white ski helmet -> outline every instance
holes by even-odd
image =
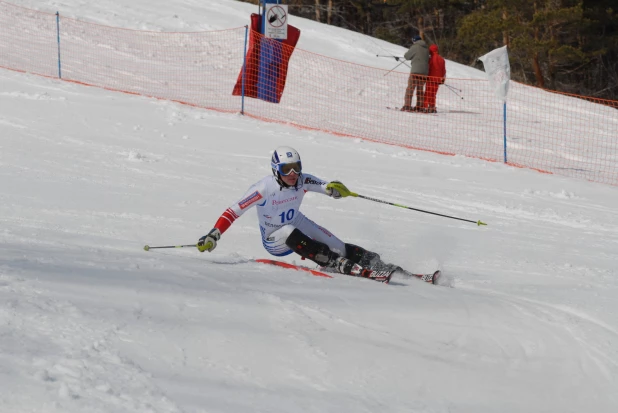
[[[292,171],[300,176],[302,171],[302,165],[300,156],[296,150],[287,146],[282,146],[275,149],[271,159],[271,167],[274,175],[281,186],[289,186],[281,180],[281,176],[289,175]]]

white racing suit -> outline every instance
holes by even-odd
[[[294,252],[286,243],[287,239],[294,229],[297,229],[312,239],[325,244],[334,252],[342,256],[346,256],[346,248],[344,242],[327,230],[306,217],[299,210],[306,192],[314,192],[326,194],[326,186],[328,182],[309,174],[302,173],[295,187],[281,187],[274,176],[267,176],[251,186],[239,201],[230,206],[221,216],[215,225],[221,233],[228,229],[233,222],[251,208],[256,207],[263,246],[273,256],[284,256]]]

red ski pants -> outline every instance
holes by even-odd
[[[435,108],[436,104],[436,97],[440,84],[435,82],[428,81],[426,85],[425,98],[425,107],[430,107]]]

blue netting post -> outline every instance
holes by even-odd
[[[247,45],[248,31],[248,26],[245,26],[245,42],[244,47],[243,68],[242,83],[241,104],[241,114],[245,115],[244,114],[244,106],[245,90],[246,68]]]
[[[56,13],[57,33],[58,55],[58,76],[61,80],[62,77],[61,72],[61,62],[60,43],[60,39],[59,20],[59,12]]]
[[[504,163],[507,163],[507,142],[506,127],[507,129],[506,118],[507,114],[506,113],[506,100],[503,105],[504,119]]]

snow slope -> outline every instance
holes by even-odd
[[[614,412],[618,407],[618,311],[616,187],[553,176],[457,156],[442,156],[259,122],[255,120],[0,70],[0,411],[5,412],[422,412]],[[390,286],[345,276],[326,279],[250,262],[255,258],[266,258],[253,210],[234,223],[211,254],[188,249],[142,251],[142,246],[191,244],[210,229],[220,214],[262,175],[269,174],[270,151],[282,143],[299,149],[305,170],[325,179],[339,179],[360,194],[448,215],[487,222],[484,227],[358,199],[335,200],[309,193],[303,207],[304,213],[345,240],[381,253],[383,258],[414,271],[444,270],[445,286],[431,286],[412,280],[395,280]],[[23,5],[108,25],[151,30],[206,30],[244,25],[255,6],[229,1],[99,1],[64,1],[18,1]],[[377,66],[376,46],[398,48],[346,31],[298,19],[291,22],[303,30],[301,48]],[[460,77],[472,77],[480,72],[448,63],[450,71],[462,70]]]

